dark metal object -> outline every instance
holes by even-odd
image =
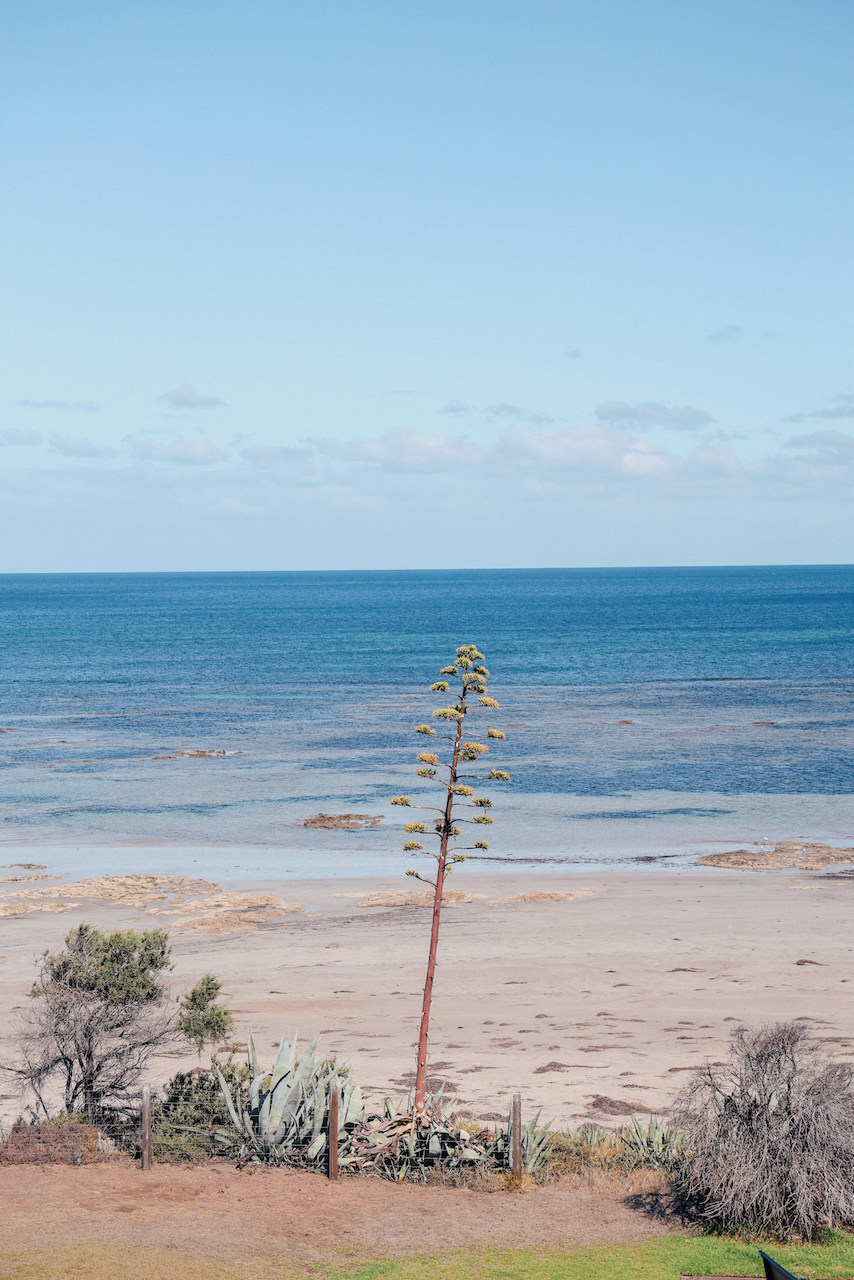
[[[766,1280],[798,1280],[795,1276],[761,1250],[758,1251],[763,1260]]]

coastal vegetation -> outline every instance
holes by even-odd
[[[422,835],[438,840],[438,849],[433,855],[437,865],[435,881],[410,868],[406,874],[428,884],[434,891],[430,939],[417,1052],[414,1105],[415,1113],[421,1115],[425,1111],[429,1028],[444,887],[446,878],[454,866],[466,860],[466,850],[488,850],[489,841],[480,838],[471,845],[450,845],[450,841],[462,837],[458,822],[482,827],[492,825],[491,798],[476,795],[472,782],[484,781],[484,775],[468,772],[490,749],[483,739],[504,740],[506,736],[500,729],[488,728],[486,735],[465,729],[465,718],[475,709],[499,709],[499,703],[488,695],[489,670],[484,665],[485,657],[474,644],[458,646],[454,661],[440,670],[441,679],[430,686],[430,692],[447,693],[455,685],[453,702],[432,712],[433,719],[454,727],[452,733],[438,734],[436,728],[427,723],[416,726],[415,733],[450,744],[448,759],[442,760],[436,751],[419,752],[417,776],[435,783],[445,792],[441,807],[417,806],[439,815],[430,822],[407,822],[403,828],[409,836]],[[486,777],[488,781],[510,782],[507,771],[492,768]],[[425,847],[418,839],[408,839],[403,846],[405,852],[424,853]],[[414,804],[410,796],[400,795],[391,799],[391,804],[408,808]],[[473,817],[459,818],[459,809],[473,810]]]
[[[838,1225],[854,1226],[854,1071],[849,1063],[831,1061],[813,1042],[803,1020],[750,1029],[741,1026],[732,1033],[729,1062],[706,1065],[693,1073],[679,1096],[674,1115],[684,1134],[684,1156],[675,1166],[675,1192],[681,1204],[714,1228],[731,1232],[746,1231],[809,1239]]]
[[[561,1133],[531,1117],[522,1129],[523,1177],[529,1183],[571,1179],[580,1187],[644,1195],[648,1206],[724,1235],[780,1240],[821,1241],[836,1229],[854,1226],[854,1083],[849,1065],[831,1061],[810,1040],[801,1023],[733,1031],[729,1061],[697,1068],[679,1095],[670,1124],[654,1117],[609,1131],[590,1124]],[[454,1098],[427,1094],[421,1114],[386,1099],[370,1111],[348,1068],[318,1054],[317,1038],[298,1054],[296,1039],[285,1035],[271,1070],[260,1065],[251,1035],[246,1067],[230,1059],[174,1076],[154,1110],[155,1154],[170,1161],[193,1161],[228,1155],[241,1168],[254,1165],[325,1171],[333,1140],[341,1171],[401,1181],[498,1189],[509,1186],[511,1116],[505,1124],[487,1125],[463,1114]],[[104,1149],[90,1113],[69,1107],[49,1124],[46,1119],[29,1126],[19,1122],[0,1149],[0,1163],[90,1162]],[[136,951],[144,970],[115,977],[120,990],[140,997],[145,981],[164,967],[156,939]],[[92,1090],[100,1128],[108,1117],[103,1073]],[[66,967],[53,956],[48,970],[72,986]],[[123,1137],[135,1148],[136,1128],[126,1110]],[[332,1134],[330,1100],[338,1094],[338,1130]],[[99,997],[114,993],[108,965]],[[126,1064],[120,1081],[127,1100],[129,1077]],[[155,982],[145,993],[156,1006]]]
[[[457,1115],[455,1098],[427,1094],[421,1113],[397,1107],[391,1098],[383,1098],[374,1112],[366,1110],[360,1088],[332,1057],[317,1061],[317,1038],[297,1057],[297,1041],[285,1034],[271,1072],[260,1068],[252,1036],[249,1043],[249,1068],[245,1076],[228,1082],[217,1064],[214,1068],[232,1121],[231,1140],[239,1139],[238,1162],[326,1169],[330,1145],[334,1142],[340,1169],[376,1175],[396,1181],[443,1181],[470,1173],[505,1171],[510,1167],[510,1116],[506,1126],[495,1129]],[[523,1170],[530,1176],[541,1176],[547,1160],[551,1133],[534,1118],[521,1127]],[[331,1099],[338,1093],[338,1131],[332,1129]],[[212,1135],[216,1142],[228,1143],[229,1133],[218,1130]]]
[[[188,1037],[199,1049],[219,1038],[223,1030],[232,1026],[230,1013],[215,1002],[222,985],[208,973],[184,996],[177,1015],[171,1004],[162,974],[171,968],[169,937],[165,930],[103,932],[85,923],[70,931],[62,949],[44,954],[18,1034],[19,1062],[5,1067],[36,1099],[37,1113],[47,1119],[52,1115],[47,1092],[58,1079],[66,1116],[81,1115],[91,1125],[110,1127],[137,1107],[139,1081],[152,1057]]]
[[[222,1042],[234,1029],[233,1016],[227,1008],[217,1001],[222,989],[222,984],[214,975],[207,973],[199,980],[192,989],[180,998],[180,1009],[176,1024],[182,1035],[196,1046],[200,1058],[206,1044]]]
[[[152,1152],[155,1159],[177,1164],[190,1164],[218,1157],[235,1158],[240,1151],[241,1136],[233,1129],[225,1097],[216,1072],[220,1073],[229,1088],[236,1089],[248,1079],[249,1069],[245,1063],[236,1062],[230,1054],[223,1062],[213,1057],[210,1070],[199,1066],[175,1074],[164,1086],[162,1096],[152,1100]],[[138,1126],[130,1126],[126,1131],[126,1145],[129,1151],[136,1153],[139,1136]]]

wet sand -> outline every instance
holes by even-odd
[[[430,1077],[459,1095],[461,1112],[489,1118],[505,1114],[512,1092],[521,1091],[524,1107],[567,1126],[589,1121],[611,1125],[648,1112],[666,1114],[688,1068],[724,1057],[730,1030],[743,1023],[799,1018],[807,1021],[829,1055],[854,1062],[854,940],[851,927],[854,877],[849,869],[761,871],[700,867],[682,872],[605,872],[589,878],[564,874],[458,874],[448,883],[463,899],[444,912],[433,1008]],[[175,966],[169,978],[176,995],[208,970],[220,977],[237,1025],[233,1043],[243,1045],[252,1027],[260,1054],[271,1061],[282,1030],[298,1028],[302,1042],[320,1033],[322,1048],[347,1060],[367,1093],[404,1098],[412,1077],[430,918],[425,905],[389,905],[388,894],[405,896],[413,886],[402,878],[222,883],[219,893],[246,894],[226,913],[201,905],[219,896],[209,888],[158,897],[131,889],[114,899],[73,896],[74,907],[64,911],[65,887],[44,905],[60,905],[59,915],[39,910],[0,919],[0,1054],[9,1062],[14,1018],[25,1005],[39,953],[60,945],[69,928],[84,920],[103,928],[170,928]],[[197,1061],[189,1045],[152,1065],[154,1083]],[[6,1121],[21,1108],[6,1078],[0,1110]],[[2,884],[5,894],[53,887],[45,881]],[[39,874],[18,868],[6,875]]]

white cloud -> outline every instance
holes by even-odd
[[[835,396],[837,403],[825,408],[813,411],[796,413],[781,420],[786,423],[795,424],[818,420],[842,420],[854,418],[854,404],[851,396]]]
[[[70,465],[8,467],[0,473],[0,541],[16,546],[15,571],[116,568],[324,568],[530,565],[848,562],[854,560],[854,526],[849,519],[854,482],[854,435],[829,430],[800,435],[762,460],[746,462],[725,442],[709,440],[680,452],[632,430],[599,421],[575,426],[507,425],[485,444],[457,435],[398,430],[353,441],[303,442],[300,446],[246,445],[241,456],[217,466],[198,465],[223,458],[219,450],[205,442],[151,438],[129,441],[136,456],[178,465]]]
[[[191,384],[185,383],[162,395],[158,399],[176,408],[188,409],[224,407],[225,402],[218,398],[199,394]]]
[[[300,445],[244,444],[230,464],[226,452],[209,440],[155,435],[125,438],[124,443],[135,460],[163,465],[160,472],[215,469],[223,478],[241,476],[240,489],[264,479],[277,488],[308,488],[348,493],[371,502],[391,484],[407,485],[421,477],[441,477],[441,483],[428,489],[431,494],[455,492],[465,497],[492,486],[512,503],[525,503],[543,493],[633,493],[645,490],[658,497],[696,495],[792,493],[850,482],[854,465],[854,436],[831,429],[793,436],[764,460],[745,462],[736,451],[740,437],[718,434],[679,451],[627,425],[598,421],[576,425],[536,426],[522,423],[504,426],[490,441],[478,441],[462,433],[421,432],[404,428],[353,440],[320,439],[303,441]],[[51,451],[69,460],[115,458],[115,451],[87,440],[55,435],[50,440]],[[0,434],[0,443],[38,443],[35,433],[7,432]]]
[[[399,427],[378,437],[342,443],[327,439],[312,442],[319,452],[343,465],[338,478],[352,485],[359,485],[356,467],[366,472],[420,475],[442,474],[472,490],[481,483],[498,481],[514,483],[518,497],[524,486],[575,487],[620,482],[657,482],[678,484],[729,481],[744,474],[744,467],[723,441],[692,449],[686,457],[668,452],[647,438],[600,422],[575,426],[548,427],[516,426],[505,428],[493,443],[482,445],[463,436],[421,433]]]
[[[86,439],[75,438],[53,434],[50,439],[50,451],[66,457],[85,458],[92,459],[97,458],[112,457],[116,455],[116,451],[109,447],[101,447]]]
[[[635,405],[630,405],[622,402],[608,401],[597,406],[595,411],[598,419],[612,423],[635,424],[642,426],[663,426],[671,429],[692,431],[713,423],[714,419],[708,412],[687,406],[669,408],[665,405],[654,402],[647,402]]]
[[[39,432],[10,428],[0,429],[0,447],[23,447],[39,445],[42,438]]]
[[[240,456],[250,462],[272,466],[288,465],[312,455],[311,450],[272,446],[250,446],[243,448],[240,452]]]
[[[509,403],[500,403],[487,407],[484,411],[485,416],[490,420],[504,420],[513,419],[526,422],[535,425],[546,425],[554,422],[553,418],[543,415]]]
[[[240,450],[240,457],[275,478],[278,483],[293,484],[301,487],[321,484],[334,478],[334,470],[328,461],[311,448],[300,448],[269,446],[249,446]]]
[[[827,430],[791,437],[787,442],[788,446],[792,448],[814,450],[826,457],[832,455],[841,461],[854,461],[854,438],[841,432],[832,430]]]
[[[480,444],[463,436],[431,434],[399,428],[374,438],[345,442],[326,440],[312,442],[317,451],[337,463],[336,482],[358,492],[379,492],[382,475],[406,476],[443,475],[443,492],[475,493],[499,485],[506,501],[525,503],[541,493],[613,494],[646,491],[657,498],[685,498],[688,494],[710,499],[727,494],[753,500],[775,494],[777,498],[828,485],[833,486],[849,472],[841,463],[854,463],[851,438],[835,432],[821,432],[791,440],[790,446],[808,451],[795,454],[786,449],[756,463],[744,463],[727,439],[706,440],[682,454],[658,445],[644,435],[600,422],[575,426],[544,427],[516,426],[505,428],[492,443]]]
[[[473,406],[457,400],[450,400],[437,411],[441,414],[460,414],[472,411]]]
[[[223,461],[227,455],[209,441],[180,439],[169,443],[159,443],[153,439],[142,440],[129,436],[125,441],[138,459],[145,461],[156,461],[169,463],[181,466],[201,466]]]
[[[669,464],[665,453],[644,439],[600,424],[547,429],[509,428],[498,439],[492,450],[494,459],[505,470],[512,472],[541,472],[545,480],[570,473],[613,477],[619,475],[631,476],[652,474],[667,468]]]
[[[439,473],[481,464],[485,456],[484,450],[468,441],[466,437],[421,433],[405,428],[396,428],[378,438],[341,443],[326,438],[312,442],[319,452],[330,458],[346,462],[371,464],[386,472]]]

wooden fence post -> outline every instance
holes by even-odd
[[[512,1175],[521,1182],[522,1174],[522,1147],[521,1124],[521,1095],[517,1093],[513,1097],[511,1150],[512,1156]]]
[[[328,1161],[328,1180],[338,1180],[338,1145],[339,1123],[339,1093],[337,1087],[329,1093]]]
[[[150,1170],[152,1162],[151,1100],[151,1084],[145,1084],[142,1091],[142,1125],[141,1136],[142,1170]]]

